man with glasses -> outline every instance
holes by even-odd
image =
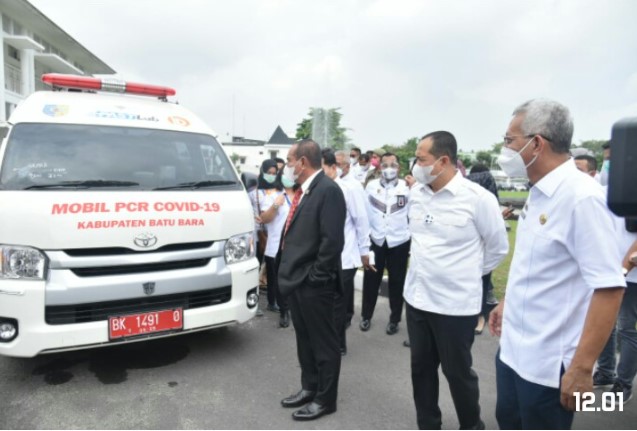
[[[409,188],[404,180],[398,178],[400,167],[396,154],[385,152],[380,161],[381,178],[370,181],[365,190],[367,195],[372,244],[371,249],[375,257],[375,269],[366,270],[364,274],[363,287],[362,313],[360,327],[361,331],[369,331],[384,271],[387,267],[388,277],[388,290],[391,312],[389,321],[386,328],[386,334],[392,335],[398,332],[403,308],[403,289],[407,268],[407,264],[410,245],[410,236],[407,217]]]
[[[498,163],[510,177],[527,177],[532,185],[525,205],[518,221],[515,249],[509,273],[505,297],[490,315],[489,326],[492,333],[501,337],[496,363],[497,400],[496,416],[500,429],[567,429],[571,427],[577,399],[593,389],[593,367],[609,336],[617,315],[626,284],[621,271],[621,256],[616,243],[613,223],[602,188],[592,177],[578,171],[569,154],[574,125],[568,109],[554,100],[534,99],[517,107],[509,124]]]
[[[349,161],[352,168],[355,169],[358,167],[358,162],[361,155],[361,151],[358,147],[353,147],[350,151],[350,157]]]

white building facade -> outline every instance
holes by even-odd
[[[19,102],[35,91],[47,88],[40,80],[43,73],[60,73],[81,75],[114,74],[114,70],[65,32],[26,0],[0,0],[0,36],[2,40],[0,48],[4,66],[0,70],[0,121],[6,120]]]
[[[279,158],[285,160],[289,149],[295,141],[286,134],[278,125],[271,138],[267,141],[248,139],[241,137],[233,137],[231,142],[222,143],[226,152],[240,172],[245,172],[258,174],[263,160]]]

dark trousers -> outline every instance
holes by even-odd
[[[387,268],[388,274],[388,288],[390,307],[391,312],[390,317],[390,322],[397,323],[401,321],[402,310],[403,306],[403,291],[407,268],[408,257],[410,248],[410,240],[396,247],[388,248],[386,241],[381,248],[372,242],[371,249],[374,252],[376,272],[369,270],[364,271],[362,310],[362,319],[367,319],[371,320],[377,301],[380,287],[385,267]]]
[[[321,404],[336,405],[341,359],[339,344],[340,339],[337,325],[341,318],[338,306],[343,303],[342,296],[338,293],[335,285],[329,284],[323,287],[315,288],[304,285],[293,291],[288,298],[292,320],[295,330],[298,357],[301,368],[301,381],[303,390],[316,391],[315,401]]]
[[[340,343],[340,348],[346,348],[346,331],[347,325],[352,319],[354,312],[354,280],[357,269],[353,267],[353,269],[342,270],[344,292],[342,298],[342,303],[339,308],[339,311],[342,315],[339,323]]]
[[[289,310],[289,306],[287,300],[280,292],[278,286],[278,268],[276,258],[265,256],[265,260],[267,277],[267,291],[268,303],[272,305],[276,301],[279,307],[281,314],[283,314]]]
[[[499,350],[496,356],[496,386],[497,390],[496,417],[500,429],[570,429],[573,421],[573,413],[563,408],[560,402],[560,389],[548,387],[530,382],[523,379],[512,369],[500,360]]]
[[[487,304],[488,293],[494,289],[491,278],[493,273],[491,272],[482,276],[482,303],[480,315],[481,315],[488,321],[489,314],[496,305]]]
[[[472,368],[471,348],[474,340],[474,332],[477,316],[449,316],[419,310],[407,304],[406,309],[407,328],[411,345],[411,362],[413,393],[417,415],[417,421],[419,429],[440,429],[442,425],[441,411],[438,405],[439,397],[439,387],[438,369],[441,365],[443,373],[447,379],[461,429],[466,429],[478,426],[480,422],[480,414],[478,377]]]

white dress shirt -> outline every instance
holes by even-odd
[[[270,196],[278,193],[278,190],[276,188],[264,189],[257,189],[255,186],[248,194],[250,200],[253,208],[253,212],[255,216],[259,216],[261,212],[267,210],[267,208],[264,209],[264,204],[268,201]],[[267,227],[261,224],[257,224],[255,220],[255,231],[263,229],[267,230]]]
[[[369,172],[374,170],[375,168],[368,163],[365,167],[363,167],[357,164],[355,168],[355,169],[350,168],[350,175],[352,175],[354,179],[360,183],[361,185],[365,183],[366,177],[368,173]]]
[[[398,179],[388,182],[381,178],[369,182],[365,190],[367,195],[368,212],[371,231],[371,239],[377,246],[382,247],[386,240],[389,248],[396,247],[407,242],[410,238],[410,233],[408,223],[409,188],[404,180]]]
[[[430,187],[419,184],[414,186],[410,192],[409,225],[411,233],[411,257],[404,289],[404,298],[414,308],[439,314],[458,316],[478,315],[482,304],[482,276],[492,271],[508,253],[508,239],[505,226],[498,203],[494,195],[479,185],[466,179],[458,172],[446,186],[434,193]]]
[[[278,251],[283,229],[285,225],[291,205],[291,199],[286,195],[285,191],[278,191],[269,195],[267,197],[261,205],[262,212],[267,211],[274,203],[277,197],[282,194],[285,195],[284,203],[278,208],[275,216],[270,223],[264,224],[268,233],[268,238],[264,253],[265,256],[275,258]]]
[[[361,256],[368,255],[370,246],[370,229],[364,195],[361,184],[349,182],[337,177],[335,181],[339,186],[343,192],[345,199],[347,211],[344,232],[345,242],[341,258],[342,264],[342,269],[351,269],[360,267],[362,265]]]
[[[577,170],[572,162],[566,161],[541,179],[531,188],[527,201],[518,221],[516,243],[507,284],[500,348],[500,359],[527,381],[553,388],[559,388],[561,367],[569,367],[579,342],[594,289],[626,286],[621,270],[621,259],[614,226],[602,188],[592,177]]]

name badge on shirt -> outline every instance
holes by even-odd
[[[406,199],[405,195],[397,195],[397,204],[399,208],[401,208],[405,207],[406,203]]]

